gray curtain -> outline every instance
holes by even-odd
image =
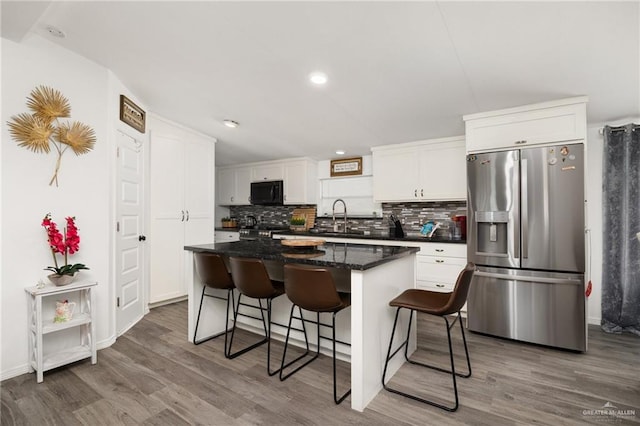
[[[640,242],[636,236],[640,229],[640,125],[630,124],[625,126],[615,127],[604,126],[603,182],[603,219],[604,225],[603,250],[602,305],[602,327],[604,331],[618,333],[625,331],[640,335]]]

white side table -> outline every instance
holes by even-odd
[[[29,300],[29,362],[31,371],[36,370],[38,383],[43,382],[43,373],[48,370],[90,357],[93,365],[97,362],[97,355],[95,337],[95,326],[93,316],[94,297],[91,290],[98,283],[85,281],[62,286],[47,285],[43,288],[29,287],[24,290],[31,296]],[[49,317],[43,317],[43,304],[54,306],[57,300],[64,299],[65,293],[74,293],[65,296],[77,298],[76,306],[71,320],[61,323],[54,323],[53,314]],[[61,345],[57,341],[54,349],[50,351],[45,350],[44,336],[49,334],[67,330],[76,326],[80,332],[78,341],[68,344]],[[52,336],[48,339],[56,338]]]

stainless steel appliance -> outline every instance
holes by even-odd
[[[468,259],[477,265],[468,298],[468,328],[473,331],[540,344],[580,351],[587,350],[586,315],[586,302],[584,280],[584,161],[582,144],[563,145],[467,155],[468,194]]]
[[[239,230],[239,239],[244,240],[271,239],[275,233],[289,229],[282,226],[274,225],[258,225],[250,228],[244,228]]]
[[[250,202],[254,205],[283,205],[283,196],[284,198],[283,183],[282,179],[275,181],[266,181],[252,182],[250,189]]]

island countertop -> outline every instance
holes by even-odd
[[[207,252],[233,256],[266,259],[280,261],[284,263],[294,263],[354,270],[366,270],[388,262],[418,252],[419,248],[411,247],[351,244],[347,243],[331,243],[327,242],[314,248],[295,248],[283,246],[280,240],[264,239],[266,240],[243,240],[234,242],[216,243],[198,245],[184,246],[185,250],[196,252]]]

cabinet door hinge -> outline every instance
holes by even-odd
[[[120,307],[120,297],[117,297],[116,304],[117,307]]]

